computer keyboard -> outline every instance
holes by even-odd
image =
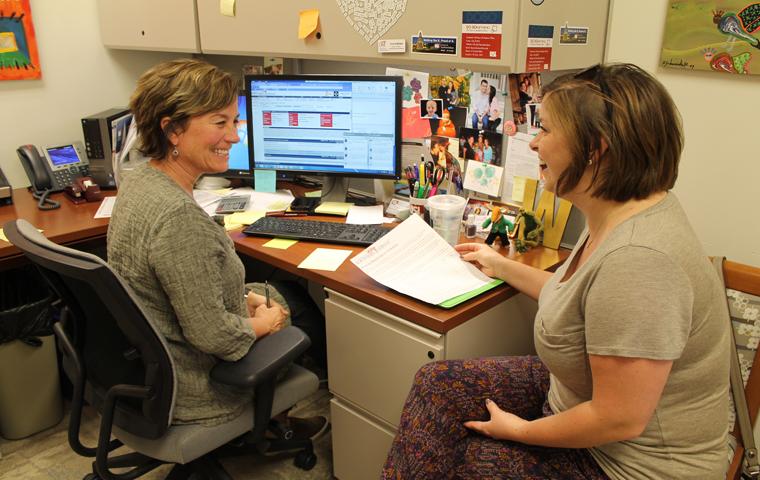
[[[242,231],[245,235],[273,237],[316,241],[364,246],[370,245],[390,231],[390,229],[375,225],[360,225],[308,220],[300,220],[278,217],[262,217]]]
[[[218,214],[222,214],[236,212],[245,210],[250,200],[250,195],[230,195],[232,196],[222,197],[215,211]]]

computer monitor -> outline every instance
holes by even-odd
[[[323,200],[344,201],[349,177],[366,177],[384,179],[398,179],[401,172],[401,105],[402,81],[400,77],[380,76],[313,75],[284,75],[278,76],[250,75],[245,78],[249,142],[249,154],[253,160],[253,168],[268,169],[297,174],[320,175],[324,177],[322,192]]]
[[[249,154],[249,134],[247,124],[246,95],[244,91],[241,91],[237,98],[239,113],[239,121],[237,131],[240,141],[230,148],[228,164],[228,170],[222,173],[206,175],[211,177],[240,178],[247,179],[253,177],[253,166]]]

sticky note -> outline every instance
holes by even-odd
[[[236,0],[220,0],[220,13],[226,16],[235,17]]]
[[[283,239],[275,238],[262,245],[265,247],[280,249],[286,249],[295,244],[298,240],[288,239]]]
[[[320,214],[337,215],[346,216],[350,208],[353,204],[349,203],[341,202],[323,202],[315,209],[315,213]]]
[[[4,233],[3,229],[1,227],[0,230],[0,240],[6,242],[10,243]]]
[[[274,193],[276,190],[276,170],[262,170],[256,169],[254,172],[254,184],[255,190],[259,192],[270,193]]]
[[[515,176],[513,179],[513,187],[511,196],[512,200],[522,202],[524,198],[525,194],[526,182],[526,177]]]
[[[317,248],[305,259],[297,267],[301,268],[319,270],[334,271],[351,255],[352,250],[333,249],[325,248]]]
[[[322,192],[321,190],[317,190],[315,191],[305,192],[304,196],[306,197],[313,198],[317,198],[321,197]]]
[[[299,20],[298,39],[304,39],[315,31],[317,27],[319,18],[319,9],[310,9],[308,10],[301,10],[299,13]]]
[[[257,220],[262,217],[265,216],[266,212],[259,210],[254,210],[250,211],[236,212],[225,217],[225,227],[228,223],[245,225],[249,225]]]

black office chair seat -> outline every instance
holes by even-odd
[[[73,383],[72,404],[68,435],[71,448],[81,456],[94,457],[93,470],[86,478],[131,479],[138,477],[165,463],[176,463],[169,478],[188,478],[197,471],[209,478],[230,479],[211,452],[245,434],[248,442],[259,449],[298,451],[295,464],[300,468],[309,469],[316,463],[311,440],[263,440],[272,416],[282,412],[318,389],[318,378],[312,373],[292,363],[311,344],[307,336],[295,327],[289,327],[256,341],[246,356],[235,362],[220,362],[212,369],[211,376],[214,381],[254,391],[254,400],[244,413],[231,421],[215,426],[171,424],[176,391],[175,367],[164,339],[145,314],[127,284],[99,257],[55,244],[47,239],[25,220],[14,220],[3,225],[6,235],[38,268],[54,292],[60,297],[61,316],[53,326],[62,354],[64,370]],[[82,410],[85,400],[101,414],[98,445],[94,448],[84,446],[79,439]],[[123,445],[130,447],[134,453],[108,457],[110,452]],[[124,473],[113,473],[110,468],[134,468]]]

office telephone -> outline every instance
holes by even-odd
[[[50,193],[63,191],[65,187],[73,184],[75,178],[89,175],[89,161],[83,153],[83,147],[80,141],[65,145],[46,147],[42,150],[43,156],[35,145],[22,145],[16,150],[22,165],[30,180],[33,196],[39,200],[38,207],[43,210],[58,208],[59,204],[47,197]]]

